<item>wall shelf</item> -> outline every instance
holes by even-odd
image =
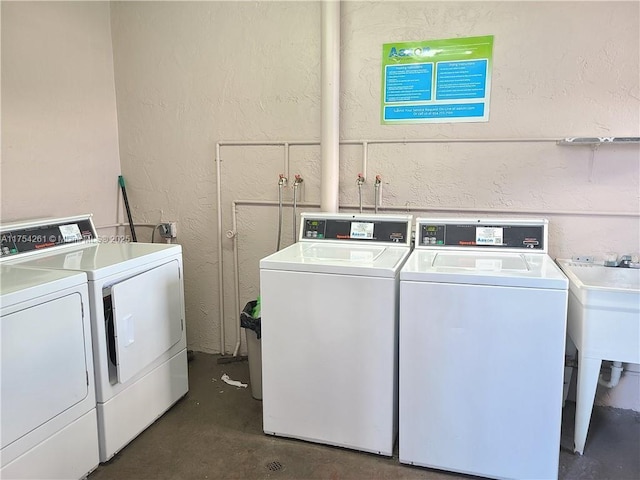
[[[640,137],[568,137],[557,141],[557,144],[561,146],[586,146],[584,145],[593,146],[598,146],[608,144],[635,144],[640,143]]]
[[[611,145],[615,144],[619,145],[626,144],[640,144],[640,137],[567,137],[557,141],[557,145],[562,146],[589,146],[591,150],[588,167],[588,180],[591,184],[593,177],[593,172],[595,161],[596,150],[598,150],[601,145]]]

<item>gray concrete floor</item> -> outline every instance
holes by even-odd
[[[101,465],[89,476],[89,480],[118,479],[300,479],[451,479],[471,477],[399,464],[397,454],[389,458],[332,447],[264,435],[262,430],[261,402],[253,399],[249,388],[231,387],[220,380],[224,372],[233,379],[249,383],[249,367],[246,361],[218,365],[219,356],[195,353],[189,365],[190,391],[183,399],[108,462]],[[597,407],[594,411],[584,456],[571,453],[574,405],[568,402],[564,413],[559,479],[632,480],[640,478],[640,414],[631,411]]]

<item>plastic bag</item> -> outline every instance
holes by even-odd
[[[262,338],[261,337],[261,317],[254,317],[253,314],[257,306],[259,312],[259,300],[255,300],[247,303],[241,313],[240,318],[241,327],[255,331],[258,339]]]

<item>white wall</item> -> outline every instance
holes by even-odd
[[[1,222],[19,219],[94,213],[96,225],[113,224],[117,219],[119,196],[117,177],[120,171],[109,6],[108,2],[2,2],[1,29],[1,87],[2,107]]]
[[[342,2],[341,139],[467,138],[486,139],[561,138],[567,136],[640,136],[639,6],[637,2]],[[295,140],[320,138],[320,8],[318,2],[114,2],[111,9],[122,167],[128,181],[134,216],[139,222],[178,221],[179,242],[184,246],[188,336],[190,349],[220,352],[220,332],[216,213],[215,143],[230,140]],[[638,146],[605,146],[598,149],[592,162],[588,147],[560,147],[553,143],[515,143],[372,145],[369,150],[365,203],[373,204],[373,176],[383,177],[383,204],[423,214],[520,215],[549,217],[551,224],[551,256],[636,252],[640,246]],[[381,44],[397,41],[415,41],[479,35],[495,35],[490,122],[484,123],[380,126]],[[223,212],[225,352],[233,350],[239,311],[234,301],[233,243],[224,234],[230,228],[232,199],[277,200],[277,175],[286,171],[281,147],[222,147],[221,208]],[[241,205],[237,208],[239,260],[240,307],[258,295],[258,260],[275,249],[277,208]],[[318,147],[291,147],[288,174],[304,176],[304,201],[319,203],[320,165]],[[341,204],[357,204],[356,174],[362,170],[360,146],[344,146],[341,150],[340,188]],[[291,211],[285,210],[285,245],[291,242]],[[285,200],[292,199],[292,188],[285,189]]]
[[[139,222],[178,221],[178,240],[184,247],[187,330],[189,347],[200,351],[219,352],[218,281],[215,174],[215,143],[223,139],[317,138],[319,134],[319,92],[320,6],[314,2],[114,2],[112,6],[112,27],[123,172],[128,181],[133,217]],[[230,201],[237,197],[264,198],[274,188],[269,179],[276,177],[280,166],[272,149],[252,149],[243,159],[224,161],[223,207],[225,216],[225,230],[230,228]],[[224,274],[227,296],[227,351],[235,344],[234,329],[240,313],[233,309],[233,271],[228,267]],[[254,245],[257,252],[269,251],[275,245],[274,232],[269,224],[268,241],[261,237]],[[243,156],[243,149],[223,149],[225,155]],[[225,242],[225,257],[231,254],[231,243]]]
[[[342,2],[342,60],[341,137],[345,139],[460,138],[558,138],[581,135],[637,136],[639,127],[638,4],[631,2],[374,2]],[[193,348],[218,351],[215,173],[215,141],[319,139],[320,10],[317,2],[205,2],[201,3],[117,2],[111,5],[123,169],[130,181],[135,214],[149,221],[179,220],[179,239],[186,249],[189,301],[190,341]],[[412,206],[505,212],[525,210],[552,217],[552,256],[634,250],[638,248],[638,146],[609,146],[598,149],[591,169],[589,147],[558,147],[555,143],[515,144],[462,144],[370,146],[368,176],[382,174],[384,205]],[[487,123],[392,126],[379,125],[381,43],[488,34],[495,35],[491,120]],[[284,170],[282,148],[224,147],[222,151],[223,230],[230,228],[230,203],[233,198],[277,199],[277,175]],[[275,209],[240,207],[241,265],[244,286],[243,303],[256,293],[256,259],[275,247]],[[319,201],[319,148],[291,147],[290,172],[304,175],[305,201]],[[355,179],[360,167],[360,147],[342,147],[341,203],[357,203]],[[368,182],[364,201],[373,203],[373,186]],[[225,261],[231,262],[231,242],[225,242]],[[233,328],[236,313],[227,313],[228,330]],[[225,282],[232,286],[232,270],[225,271]],[[592,212],[625,214],[629,216],[588,215]],[[257,222],[262,215],[268,215],[268,225]],[[227,349],[236,342],[229,336]]]

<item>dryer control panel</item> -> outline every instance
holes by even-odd
[[[520,220],[516,221],[494,220],[496,221],[478,220],[465,221],[461,219],[455,220],[417,219],[416,238],[417,246],[422,247],[436,248],[441,247],[503,249],[521,249],[541,251],[546,251],[547,229],[547,224],[546,220],[528,222]]]
[[[303,214],[301,221],[300,240],[327,241],[353,241],[382,243],[409,246],[411,239],[411,216],[333,214],[329,215],[317,214]]]
[[[0,232],[0,256],[4,258],[30,252],[41,251],[53,247],[75,243],[96,240],[97,236],[90,216],[80,218],[70,218],[46,221],[46,220],[3,225]]]

